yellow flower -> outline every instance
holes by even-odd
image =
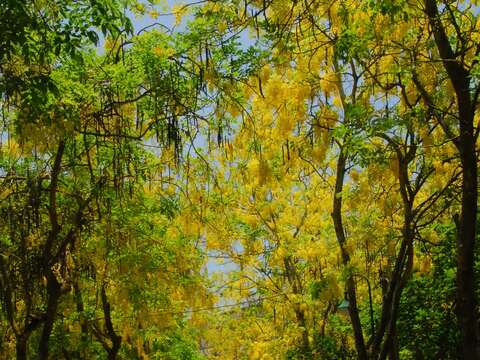
[[[226,21],[221,21],[218,25],[218,31],[221,33],[225,33],[226,29],[227,29],[227,25]]]
[[[159,57],[164,57],[168,58],[172,56],[174,53],[174,49],[170,48],[155,47],[153,50],[154,53]]]
[[[177,26],[181,22],[187,11],[187,6],[185,5],[173,5],[172,8],[172,13],[175,17],[175,23]]]
[[[145,5],[141,3],[136,3],[134,7],[136,11],[137,11],[142,14],[144,13],[145,9]]]

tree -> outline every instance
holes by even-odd
[[[424,242],[423,231],[434,222],[450,222],[458,202],[451,198],[461,173],[455,170],[457,159],[451,156],[453,147],[449,140],[456,137],[440,132],[438,127],[445,129],[444,118],[432,123],[432,116],[437,116],[439,108],[429,98],[429,91],[442,101],[442,71],[432,59],[431,50],[420,34],[423,25],[434,20],[413,4],[366,3],[357,8],[349,2],[293,3],[272,2],[260,4],[248,4],[231,23],[232,28],[246,25],[251,20],[258,33],[263,32],[268,46],[273,46],[276,52],[270,61],[276,65],[265,69],[246,84],[242,106],[244,110],[243,127],[232,147],[234,155],[238,150],[240,158],[235,157],[227,146],[226,151],[233,166],[247,157],[253,157],[247,184],[257,177],[260,188],[266,183],[279,181],[272,163],[281,148],[283,164],[295,175],[304,176],[305,170],[291,166],[290,159],[298,153],[301,159],[309,137],[317,124],[320,141],[327,145],[330,139],[340,147],[331,156],[338,159],[336,188],[333,203],[333,217],[344,265],[348,267],[351,261],[342,220],[343,183],[348,161],[355,174],[366,171],[365,165],[372,161],[391,164],[392,174],[398,182],[404,216],[400,223],[402,241],[397,244],[391,239],[393,248],[398,247],[386,271],[380,270],[377,288],[383,295],[382,312],[369,341],[365,343],[357,304],[355,272],[346,278],[347,296],[358,356],[362,358],[397,358],[396,321],[402,292],[412,273],[415,255],[414,241]],[[468,265],[470,276],[461,275],[463,266],[458,262],[458,292],[464,301],[474,304],[473,265]],[[413,70],[409,59],[427,58],[424,65],[438,74],[438,82],[419,88],[419,76],[427,82],[425,69],[420,76]],[[468,5],[465,9],[465,23],[473,26],[464,33],[473,34],[475,21],[469,18],[471,9]],[[464,45],[463,59],[473,59],[472,46]],[[374,148],[388,149],[384,157],[370,157]],[[460,254],[461,261],[474,259],[474,248],[469,249],[467,258]],[[379,137],[381,142],[368,147],[368,137]],[[466,278],[471,285],[468,297],[462,287]],[[475,216],[471,216],[464,226],[475,227]],[[467,355],[474,347],[472,342],[463,346]],[[259,204],[258,196],[255,191],[247,196]],[[449,102],[443,116],[450,112],[455,103]],[[444,160],[440,163],[434,160],[433,151]],[[474,171],[476,166],[470,161],[467,172]],[[469,204],[476,203],[477,196],[469,196]],[[269,190],[263,190],[267,198],[272,196]],[[246,155],[242,153],[251,138]],[[470,316],[468,320],[473,327],[474,317]],[[469,154],[476,154],[472,144]],[[381,25],[390,31],[380,32]],[[471,130],[469,144],[474,143]],[[413,28],[412,32],[402,31],[408,27]],[[470,313],[477,313],[473,304]],[[318,107],[322,110],[316,113],[312,110]],[[282,182],[282,189],[290,188]],[[443,170],[444,164],[448,165],[448,171]],[[259,214],[264,222],[269,219]],[[329,151],[316,151],[323,155]],[[311,113],[305,116],[307,107]],[[459,304],[459,319],[462,312]]]
[[[0,6],[5,28],[0,39],[0,61],[3,120],[0,166],[0,275],[2,350],[24,358],[105,358],[266,359],[357,358],[365,360],[454,357],[460,350],[464,359],[478,358],[477,200],[478,121],[478,9],[473,2],[408,1],[210,1],[173,6],[169,14],[161,14],[157,3],[99,1],[8,2]],[[135,33],[124,11],[139,16],[173,16],[174,30],[155,23]],[[104,53],[95,49],[99,33],[104,33]]]
[[[186,57],[187,49],[177,46],[178,58],[171,58],[172,45],[175,40],[164,33],[156,32],[137,37],[130,52],[124,51],[127,44],[124,39],[131,31],[130,21],[123,16],[118,5],[108,2],[49,2],[40,7],[32,3],[12,3],[4,4],[5,16],[19,12],[25,19],[17,33],[6,39],[2,70],[4,76],[4,121],[3,138],[8,140],[2,155],[3,197],[2,208],[6,221],[2,223],[2,256],[1,273],[2,297],[7,323],[6,334],[15,338],[17,358],[24,359],[30,354],[46,360],[53,351],[64,356],[86,355],[84,347],[71,345],[78,350],[69,349],[66,343],[52,344],[52,337],[56,339],[65,328],[62,324],[67,318],[78,317],[74,323],[80,327],[81,341],[86,342],[92,334],[102,346],[110,359],[117,358],[124,340],[118,332],[113,295],[121,289],[112,290],[108,276],[114,250],[125,256],[126,244],[121,241],[118,249],[114,249],[110,241],[101,242],[112,234],[111,210],[122,206],[145,186],[159,182],[164,186],[164,172],[172,169],[180,154],[180,121],[190,121],[200,105],[196,96],[191,96],[199,89],[196,65]],[[177,265],[176,282],[186,281],[184,295],[179,287],[175,287],[178,303],[196,291],[195,275],[200,271],[193,263],[197,249],[190,246],[194,240],[190,237],[177,236],[179,243],[159,248],[157,256],[179,252],[177,245],[188,251],[190,270]],[[93,26],[98,26],[113,45],[105,56],[96,56],[87,45],[98,41]],[[148,140],[157,144],[164,161],[160,166],[147,150]],[[92,245],[104,256],[94,263],[80,255]],[[162,272],[181,257],[173,257],[140,275],[147,276],[152,272]],[[99,321],[88,318],[87,313],[95,315],[97,302],[90,302],[96,291],[99,296],[103,316]],[[160,223],[151,225],[151,235],[141,239],[145,242],[158,232],[164,237],[166,229],[165,218]],[[164,217],[175,217],[175,197],[161,210]],[[153,300],[170,292],[168,288],[161,292],[159,284]],[[122,224],[132,224],[139,219],[129,214]],[[142,298],[120,299],[137,305]],[[182,312],[188,301],[177,310],[169,309],[167,313]],[[145,216],[154,210],[147,207],[139,213]],[[113,234],[116,240],[121,240],[126,234]],[[142,356],[142,346],[138,345],[137,355]],[[129,311],[139,311],[133,304]],[[137,336],[139,344],[147,341]],[[170,281],[165,277],[162,286]],[[156,193],[163,193],[162,185]]]

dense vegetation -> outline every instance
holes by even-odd
[[[479,307],[478,188],[480,65],[480,10],[476,1],[414,0],[216,0],[174,4],[129,0],[1,0],[0,5],[0,90],[1,98],[0,197],[0,359],[444,359],[480,359]],[[139,19],[149,19],[149,25],[139,29]]]

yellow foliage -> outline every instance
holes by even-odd
[[[171,11],[175,18],[175,24],[178,25],[180,24],[183,18],[186,14],[188,10],[188,7],[185,5],[176,4],[172,6]]]

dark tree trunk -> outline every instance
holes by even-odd
[[[461,133],[460,138],[462,169],[463,178],[462,185],[462,198],[461,217],[458,230],[457,243],[457,274],[456,278],[457,292],[457,314],[462,336],[462,346],[465,359],[480,359],[480,353],[478,347],[478,331],[476,317],[475,284],[474,269],[474,260],[476,229],[477,199],[478,194],[477,185],[477,167],[472,121],[461,126]]]
[[[389,355],[388,356],[389,360],[399,360],[399,354],[398,339],[396,329],[394,329],[392,333],[392,337],[390,342],[388,351]]]
[[[340,248],[344,266],[348,266],[350,262],[350,256],[345,248],[346,243],[346,239],[342,221],[342,195],[345,172],[346,172],[346,157],[342,149],[339,155],[337,166],[337,171],[332,216],[336,235]],[[368,358],[363,335],[362,327],[359,315],[359,312],[356,300],[356,289],[353,274],[350,274],[346,281],[346,293],[349,304],[348,310],[352,325],[353,328],[358,359],[363,360],[367,360]]]
[[[109,338],[112,344],[108,351],[108,360],[115,360],[120,349],[121,343],[121,336],[117,335],[114,329],[111,317],[111,311],[109,302],[106,294],[105,285],[103,285],[101,289],[101,295],[104,315],[105,317],[105,325],[107,332]]]
[[[88,327],[87,323],[84,318],[84,307],[81,290],[79,285],[78,283],[78,279],[76,279],[73,284],[74,293],[75,297],[76,307],[78,313],[81,314],[80,322],[81,330],[81,338],[83,342],[86,342],[88,337]]]
[[[16,338],[16,359],[19,360],[26,360],[27,358],[27,343],[28,337],[22,335]]]
[[[457,264],[456,285],[457,315],[461,336],[461,347],[463,351],[463,359],[470,360],[480,359],[479,338],[477,323],[475,292],[474,257],[477,221],[478,171],[477,167],[474,130],[473,123],[476,105],[472,100],[470,86],[470,73],[462,62],[465,52],[458,54],[454,53],[448,37],[440,18],[436,0],[425,0],[425,8],[434,36],[435,42],[445,69],[452,84],[457,98],[459,126],[460,132],[458,138],[453,140],[459,152],[462,166],[462,184],[461,217],[458,225],[457,244]]]
[[[47,292],[48,296],[47,309],[45,317],[45,320],[39,344],[39,360],[47,360],[49,351],[49,342],[50,336],[52,332],[57,310],[58,304],[59,299],[61,295],[61,287],[51,270],[50,270],[48,274],[47,285]]]

